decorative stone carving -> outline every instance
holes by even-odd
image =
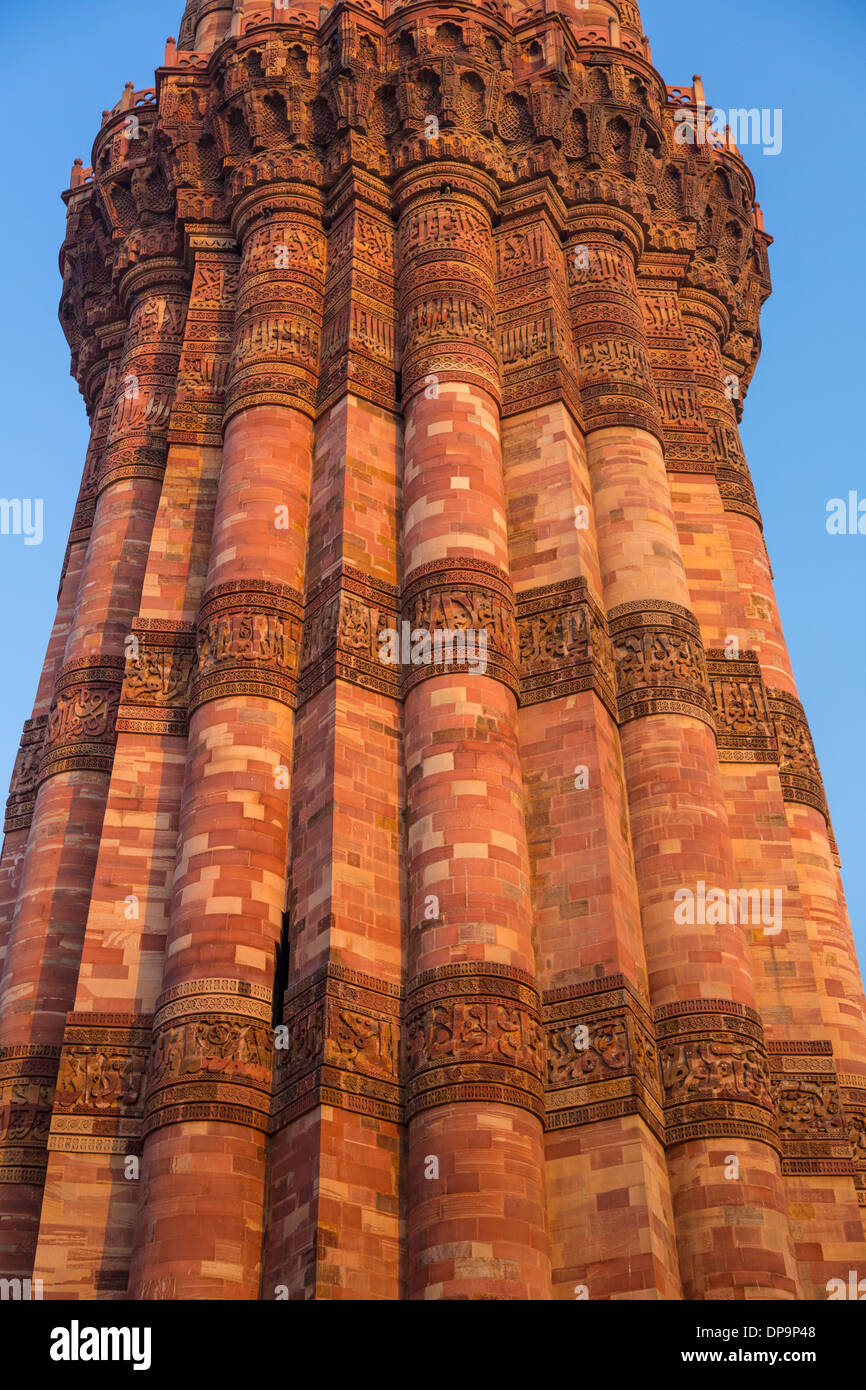
[[[30,1183],[40,1185],[44,1182],[47,1155],[45,1144],[50,1125],[60,1050],[57,1046],[22,1044],[0,1048],[0,1183]]]
[[[232,331],[239,276],[239,261],[234,238],[228,228],[213,224],[190,223],[186,229],[187,242],[195,260],[185,332],[167,438],[169,443],[183,442],[216,447],[221,445],[225,390],[229,374]]]
[[[508,577],[493,564],[468,557],[456,557],[445,561],[435,561],[416,567],[405,579],[402,598],[402,618],[409,626],[410,633],[417,630],[432,634],[476,634],[473,652],[462,659],[453,656],[459,649],[459,641],[452,642],[452,659],[437,660],[435,646],[432,661],[402,667],[402,685],[404,697],[420,680],[454,670],[477,670],[480,650],[478,635],[484,633],[486,669],[481,673],[500,680],[518,694],[517,655],[517,632],[513,592]],[[465,651],[470,652],[468,640],[464,637]]]
[[[406,1057],[406,1117],[433,1106],[463,1100],[489,1100],[518,1105],[542,1115],[545,1040],[538,1013],[538,996],[526,972],[487,962],[464,962],[423,972],[415,979],[407,996],[405,1017]]]
[[[401,988],[331,962],[287,991],[283,1025],[288,1031],[288,1047],[276,1049],[276,1077],[273,1110],[273,1130],[277,1130],[314,1105],[327,1104],[396,1121],[403,1118],[400,1082]]]
[[[116,724],[118,732],[185,735],[187,728],[187,709],[195,660],[195,630],[193,625],[157,619],[139,619],[132,622],[132,635],[136,644],[128,657]]]
[[[866,1076],[855,1073],[840,1073],[838,1077],[847,1136],[854,1168],[854,1181],[859,1205],[866,1208]]]
[[[143,1112],[145,1071],[151,1038],[150,1017],[132,1014],[99,1014],[77,1013],[68,1017],[59,1067],[55,1102],[48,1148],[54,1151],[101,1153],[140,1153],[141,1116]]]
[[[321,224],[321,196],[308,186],[283,181],[245,194],[234,210],[233,223],[243,246],[226,400],[226,421],[242,408],[259,402],[289,405],[315,415],[322,326],[323,294],[327,243]]]
[[[645,326],[636,284],[633,253],[625,247],[628,240],[636,249],[641,236],[630,214],[612,207],[583,207],[573,212],[573,228],[568,250],[570,303],[581,401],[587,428],[632,425],[662,438],[660,413],[647,346]]]
[[[590,689],[594,690],[613,717],[617,717],[615,672],[612,648],[603,611],[589,591],[585,580],[581,578],[522,592],[517,602],[520,667],[520,702],[524,705],[557,698]]]
[[[390,217],[390,200],[386,185],[359,170],[335,199],[328,243],[318,407],[323,411],[346,390],[391,411],[396,405],[397,334],[395,308],[394,227]]]
[[[706,665],[698,623],[688,609],[669,601],[623,603],[610,610],[608,617],[617,670],[619,714],[621,722],[658,713],[672,713],[693,715],[714,727],[708,690]]]
[[[40,716],[25,722],[18,753],[14,764],[6,810],[4,834],[28,828],[31,823],[39,781],[39,775],[48,716]]]
[[[301,651],[298,702],[304,702],[333,679],[347,680],[364,688],[395,697],[400,695],[400,668],[382,662],[380,633],[398,629],[400,620],[398,591],[351,566],[343,565],[341,572],[331,577],[310,594],[305,617]]]
[[[849,1174],[854,1171],[831,1043],[824,1041],[770,1041],[767,1045],[773,1093],[782,1148],[782,1171],[791,1174]]]
[[[162,478],[167,448],[167,433],[175,393],[188,304],[187,271],[171,257],[160,256],[139,262],[127,271],[122,282],[121,296],[131,304],[123,355],[118,371],[105,451],[100,462],[98,486],[101,491],[115,482],[136,477]]]
[[[413,391],[424,389],[425,378],[433,373],[440,379],[474,381],[498,399],[500,390],[497,357],[493,250],[490,218],[493,189],[481,175],[461,164],[442,163],[438,185],[423,167],[406,174],[395,190],[401,213],[396,240],[399,341],[404,402]]]
[[[123,671],[123,660],[111,657],[89,657],[72,662],[62,669],[55,682],[55,694],[47,721],[41,766],[40,779],[71,770],[111,771],[116,735],[115,723]]]
[[[770,713],[758,659],[752,652],[746,652],[738,659],[727,659],[722,650],[710,650],[706,652],[709,683],[712,700],[720,762],[778,762],[775,731]]]
[[[772,1081],[759,1015],[753,1010],[729,1001],[693,999],[679,1004],[663,1006],[654,1010],[666,1117],[666,1143],[670,1145],[698,1138],[723,1136],[756,1138],[779,1149],[779,1140],[772,1090]]]
[[[157,1127],[183,1120],[216,1119],[231,1121],[265,1131],[268,1127],[273,1063],[270,992],[262,987],[227,979],[202,979],[174,987],[161,996],[154,1014],[152,1043],[147,1067],[144,1136]]]
[[[547,1037],[546,1088],[546,1129],[566,1128],[637,1113],[663,1143],[664,1131],[658,1058],[651,1015],[621,974],[565,986],[543,994],[543,1016]]]
[[[208,591],[203,600],[196,626],[196,654],[190,712],[205,700],[227,695],[259,695],[294,706],[302,626],[302,597],[290,586],[251,579],[217,585]]]
[[[769,709],[774,723],[779,755],[780,778],[784,800],[812,806],[828,818],[826,798],[817,758],[803,707],[797,698],[779,689],[769,688],[767,692]]]

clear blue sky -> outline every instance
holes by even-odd
[[[774,292],[762,316],[763,354],[746,408],[742,435],[761,505],[787,639],[827,785],[861,962],[866,965],[866,838],[862,806],[863,744],[859,721],[866,707],[866,648],[860,637],[866,536],[828,536],[825,526],[827,501],[856,489],[866,499],[866,477],[861,429],[863,386],[863,235],[866,201],[862,156],[854,134],[861,128],[866,3],[850,0],[730,0],[712,7],[690,0],[643,0],[642,11],[656,64],[668,84],[688,85],[699,71],[711,105],[783,109],[783,152],[774,157],[743,151],[754,169],[767,228],[776,239],[770,252]],[[183,0],[75,0],[41,0],[40,5],[4,5],[4,119],[0,126],[6,211],[0,222],[0,272],[6,331],[0,336],[2,416],[0,495],[45,498],[44,541],[27,547],[21,537],[0,536],[0,633],[4,675],[0,688],[0,782],[4,799],[22,723],[29,715],[54,609],[57,583],[87,442],[86,419],[56,315],[60,289],[57,255],[64,233],[65,211],[59,196],[76,155],[87,163],[103,109],[117,102],[127,79],[138,88],[150,85],[167,35],[177,35]]]

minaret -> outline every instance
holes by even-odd
[[[731,136],[706,135],[704,83],[666,87],[631,0],[473,5],[190,0],[151,89],[125,88],[68,188],[61,314],[92,428],[45,664],[13,777],[0,875],[0,1274],[41,1277],[46,1297],[137,1299],[813,1299],[863,1259],[866,1194],[866,1010],[820,773],[785,646],[757,502],[737,429],[757,360],[770,247],[750,171]]]

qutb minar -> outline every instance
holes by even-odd
[[[751,175],[732,134],[709,120],[703,85],[665,86],[631,0],[432,3],[190,0],[151,89],[127,87],[70,180],[60,316],[92,427],[45,663],[12,778],[2,862],[0,1025],[0,1276],[41,1282],[44,1299],[824,1299],[866,1261],[866,1008],[819,768],[787,654],[738,420],[758,356],[769,247]]]

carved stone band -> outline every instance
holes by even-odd
[[[55,694],[48,718],[39,780],[62,772],[88,770],[110,773],[116,739],[115,722],[123,673],[123,659],[114,657],[92,657],[73,662],[62,669],[55,684]]]
[[[499,679],[518,695],[517,632],[513,592],[507,576],[492,564],[466,556],[417,566],[407,577],[402,595],[400,645],[403,696],[428,677],[467,671]],[[421,633],[420,641],[412,636]]]
[[[170,990],[161,997],[154,1015],[152,1044],[147,1070],[143,1135],[168,1124],[202,1120],[219,1120],[265,1131],[268,1127],[273,1061],[273,1034],[269,990],[230,979],[196,980]]]
[[[715,728],[708,690],[706,663],[698,623],[689,610],[675,603],[660,601],[623,603],[610,610],[608,617],[617,669],[618,702],[620,723],[653,714],[673,713],[693,716]]]
[[[344,679],[370,690],[395,697],[400,695],[400,667],[382,661],[382,634],[399,629],[399,595],[395,588],[370,578],[354,567],[344,565],[341,571],[322,584],[310,595],[305,616],[300,662],[299,703],[310,698],[334,679]]]
[[[543,1117],[544,1035],[540,1022],[537,991],[527,973],[491,962],[463,962],[425,972],[414,981],[407,995],[405,1022],[406,1047],[406,1119],[427,1108],[456,1102],[493,1101],[521,1106]]]
[[[854,1166],[854,1180],[859,1205],[866,1207],[866,1076],[855,1073],[840,1073],[838,1077],[841,1098],[845,1117],[847,1135]]]
[[[333,220],[328,235],[323,331],[318,396],[320,415],[330,408],[346,390],[393,412],[395,403],[396,333],[394,298],[394,229],[384,186],[365,184],[363,192],[353,183],[334,195]]]
[[[638,337],[619,335],[582,342],[577,338],[577,364],[581,403],[587,430],[615,427],[631,426],[648,432],[662,439],[662,429],[658,405],[653,387],[651,367],[645,346]]]
[[[759,1015],[753,1010],[729,1001],[695,999],[659,1008],[654,1012],[664,1099],[667,1145],[716,1136],[753,1138],[780,1149],[770,1070]]]
[[[327,1104],[397,1122],[403,1119],[400,1083],[400,1044],[402,1001],[400,987],[330,962],[287,992],[282,1034],[277,1037],[273,1125],[275,1131],[317,1104]]]
[[[616,677],[611,643],[603,610],[589,591],[585,578],[581,578],[528,590],[518,598],[517,609],[520,667],[520,704],[527,705],[592,689],[599,696],[613,718],[617,718]]]
[[[849,1140],[831,1044],[825,1041],[770,1041],[767,1045],[772,1087],[782,1148],[782,1173],[853,1174],[852,1145]]]
[[[69,546],[79,543],[86,543],[89,537],[95,515],[96,505],[96,494],[95,489],[88,489],[86,493],[83,491],[76,503],[70,530],[69,541]]]
[[[581,228],[575,244],[569,248],[569,259],[584,250],[585,263],[575,262],[578,272],[570,277],[570,298],[581,400],[587,430],[628,425],[649,431],[662,440],[662,423],[635,280],[633,259],[623,244],[618,243],[614,228],[600,238],[591,225]]]
[[[724,510],[738,513],[748,516],[763,528],[762,519],[751,477],[747,474],[719,466],[716,472],[719,492]]]
[[[513,192],[503,208],[503,219],[495,234],[498,317],[498,354],[502,369],[502,416],[515,415],[555,400],[564,400],[578,423],[583,424],[576,375],[576,362],[568,305],[568,291],[560,229],[550,225],[551,205],[537,194],[534,200],[530,191],[522,198]]]
[[[816,753],[803,707],[797,698],[779,689],[770,688],[767,692],[769,708],[775,727],[779,753],[780,779],[784,800],[812,806],[828,818],[827,804]]]
[[[302,597],[293,587],[250,579],[214,586],[204,597],[196,626],[197,652],[190,711],[205,701],[226,696],[250,695],[259,696],[294,706],[303,614]]]
[[[499,399],[493,253],[490,213],[483,205],[481,187],[460,186],[460,171],[452,179],[453,193],[446,198],[429,186],[425,190],[423,177],[411,180],[414,202],[404,210],[397,229],[398,293],[398,319],[404,398],[424,388],[425,377],[432,373],[440,379],[474,381]],[[448,176],[443,165],[440,181]]]
[[[659,1140],[664,1143],[664,1122],[658,1061],[652,1016],[621,974],[553,990],[543,995],[543,1014],[547,1043],[545,1089],[547,1129],[567,1128],[636,1113],[645,1121]]]
[[[759,662],[754,653],[746,651],[739,660],[727,659],[723,651],[713,649],[706,652],[708,676],[712,700],[720,762],[750,762],[759,763],[776,762],[778,758],[774,725],[771,717]]]
[[[39,783],[39,774],[48,716],[40,716],[25,722],[18,752],[14,766],[7,803],[4,830],[5,834],[30,827]]]
[[[45,1143],[50,1127],[58,1064],[61,1051],[60,1047],[22,1044],[0,1048],[0,1183],[27,1183],[42,1184],[48,1159]]]
[[[322,326],[322,296],[326,257],[326,240],[318,219],[318,200],[310,197],[310,190],[273,187],[269,190],[258,189],[245,195],[235,209],[234,226],[243,243],[236,318],[230,356],[225,418],[226,422],[239,410],[255,404],[277,403],[315,415]]]
[[[493,962],[462,962],[423,973],[408,989],[405,1004],[400,986],[330,963],[286,992],[284,1023],[278,1033],[271,1133],[317,1105],[328,1104],[400,1123],[435,1105],[483,1099],[518,1105],[543,1116],[546,1130],[560,1130],[633,1114],[645,1122],[660,1143],[668,1147],[694,1138],[755,1137],[781,1152],[786,1171],[794,1173],[852,1173],[866,1202],[866,1077],[837,1076],[829,1042],[764,1043],[758,1014],[728,1001],[696,999],[651,1010],[622,975],[608,976],[547,991],[540,1011],[530,975]]]
[[[192,624],[152,619],[137,619],[133,623],[125,674],[116,724],[118,732],[185,735],[187,730],[187,714],[193,670],[196,664],[195,629]]]
[[[57,1088],[48,1146],[51,1151],[130,1154],[140,1152],[145,1072],[151,1040],[151,1018],[143,1015],[73,1013],[68,1016],[57,1080]]]

